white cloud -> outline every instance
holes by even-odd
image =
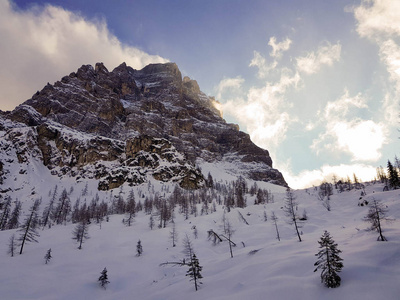
[[[0,58],[0,89],[2,93],[0,101],[0,109],[12,109],[30,97],[37,90],[42,88],[46,83],[55,81],[75,70],[83,64],[94,64],[102,61],[110,70],[123,62],[135,68],[141,68],[150,63],[161,62],[167,62],[164,58],[154,55],[150,55],[139,49],[123,44],[113,35],[109,31],[104,20],[87,20],[79,15],[55,6],[48,5],[42,8],[36,7],[26,11],[17,10],[10,1],[2,0],[0,4]]]
[[[353,174],[356,174],[358,178],[362,181],[368,181],[373,180],[376,176],[376,168],[368,165],[360,164],[352,164],[328,165],[323,165],[320,169],[310,170],[303,170],[300,174],[296,175],[292,173],[289,164],[276,166],[282,173],[285,179],[291,188],[300,189],[319,185],[325,180],[332,183],[333,174],[339,179],[343,178],[345,179],[348,175],[352,180]]]
[[[331,129],[331,134],[333,134],[337,141],[336,148],[341,151],[346,151],[350,153],[355,161],[377,161],[381,156],[380,150],[386,141],[385,134],[385,128],[383,124],[378,123],[378,124],[370,120],[364,121],[358,120],[347,122],[337,122]]]
[[[395,35],[400,36],[400,1],[396,0],[363,0],[360,6],[353,8],[355,18],[358,21],[357,32],[363,37],[380,40],[385,39],[389,36]]]
[[[271,37],[268,44],[269,45],[272,47],[272,51],[270,52],[270,56],[272,57],[279,58],[282,56],[282,52],[289,50],[290,46],[292,42],[289,38],[287,38],[283,41],[279,43],[276,43],[276,37]]]
[[[244,79],[239,76],[235,78],[226,78],[222,79],[216,88],[215,87],[217,94],[217,99],[218,99],[222,98],[224,93],[232,93],[232,92],[236,93],[240,92],[241,87],[244,82]]]
[[[305,127],[306,130],[309,131],[313,130],[316,126],[316,124],[311,121],[308,121]]]
[[[270,55],[274,60],[270,63],[267,62],[266,58],[257,51],[254,51],[253,59],[251,61],[249,65],[251,67],[258,67],[258,74],[257,74],[259,78],[266,78],[272,70],[276,68],[278,64],[278,60],[282,57],[282,52],[289,50],[290,46],[292,42],[288,37],[283,41],[279,43],[276,42],[276,37],[271,37],[268,43],[272,48]]]
[[[258,68],[258,77],[261,78],[265,78],[269,74],[271,70],[275,69],[277,65],[278,64],[276,60],[268,64],[266,60],[258,51],[254,51],[254,55],[249,65],[251,67],[253,66]]]
[[[334,118],[336,119],[342,116],[346,116],[350,111],[351,109],[358,108],[368,108],[367,101],[360,93],[353,97],[350,97],[349,93],[347,89],[345,89],[343,96],[339,99],[335,101],[331,101],[327,102],[324,112],[325,118],[328,119]]]
[[[275,83],[266,83],[264,87],[259,88],[253,87],[249,89],[245,100],[232,100],[226,101],[223,105],[223,111],[235,116],[240,122],[246,126],[246,131],[250,134],[252,141],[261,147],[266,148],[272,152],[276,150],[278,146],[286,137],[286,133],[290,124],[296,120],[295,118],[290,116],[286,110],[292,105],[287,102],[283,96],[287,90],[292,87],[296,87],[300,79],[298,73],[293,74],[288,70],[283,70],[279,81]]]
[[[340,42],[332,46],[328,41],[325,46],[320,46],[316,52],[310,52],[305,56],[296,58],[298,71],[308,74],[313,74],[318,72],[323,65],[331,66],[335,61],[339,61],[341,53],[341,47]]]
[[[396,83],[397,87],[400,91],[400,46],[393,41],[392,39],[389,39],[382,43],[381,44],[380,53],[381,59],[385,64],[390,75],[390,79]]]
[[[383,113],[385,120],[386,123],[388,127],[391,126],[395,128],[399,127],[399,97],[399,93],[393,93],[389,91],[387,91],[385,96],[383,100]]]
[[[263,103],[263,98],[254,98],[242,108],[242,114],[240,118],[245,119],[247,130],[249,133],[253,142],[262,147],[271,150],[269,151],[274,151],[278,146],[286,137],[286,133],[291,120],[290,119],[289,114],[283,111],[278,107],[280,102],[279,100],[271,98],[267,99]],[[249,95],[252,97],[255,95]],[[268,95],[264,95],[263,97]]]
[[[324,125],[324,132],[320,134],[318,138],[313,141],[311,147],[317,154],[323,152],[333,153],[339,156],[343,152],[351,155],[353,161],[377,161],[381,156],[380,150],[387,141],[387,129],[385,124],[381,123],[377,123],[371,120],[365,120],[355,117],[358,113],[360,109],[364,109],[368,107],[366,99],[360,94],[350,98],[348,91],[345,90],[344,95],[337,100],[327,103],[321,117],[320,123]]]
[[[388,84],[384,93],[386,94],[383,100],[383,111],[387,124],[393,127],[398,126],[398,100],[400,96],[400,47],[397,41],[400,34],[400,1],[396,0],[363,0],[359,6],[353,8],[354,16],[357,22],[357,31],[361,37],[367,38],[377,44],[380,50],[379,53],[381,61],[384,64],[389,75],[390,84]]]

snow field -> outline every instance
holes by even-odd
[[[301,217],[305,208],[309,220],[302,222],[302,243],[298,242],[294,227],[288,223],[283,211],[285,193],[274,193],[275,202],[263,205],[252,205],[254,199],[247,195],[247,208],[241,209],[237,208],[226,214],[235,231],[231,239],[238,245],[233,250],[234,257],[230,258],[229,247],[226,241],[216,245],[207,239],[207,231],[211,229],[218,233],[222,233],[223,206],[217,206],[217,212],[195,217],[191,215],[187,221],[175,210],[175,221],[178,238],[177,246],[173,247],[170,239],[171,223],[166,228],[149,230],[149,216],[139,211],[132,226],[128,228],[122,224],[123,215],[111,215],[109,222],[102,222],[101,227],[93,222],[89,229],[90,238],[84,242],[82,251],[77,249],[78,245],[71,237],[75,224],[57,225],[50,229],[40,230],[39,243],[27,243],[22,254],[11,257],[7,254],[8,240],[15,230],[0,231],[0,261],[2,268],[0,275],[0,299],[125,299],[217,299],[305,299],[381,299],[396,300],[400,298],[400,229],[398,221],[400,217],[400,190],[382,192],[382,184],[366,186],[367,199],[379,199],[389,207],[388,217],[393,221],[383,221],[383,230],[388,242],[377,242],[377,232],[366,231],[369,224],[362,220],[368,210],[368,206],[358,206],[359,189],[331,196],[331,211],[327,211],[312,189],[295,191],[298,204],[298,213]],[[335,289],[328,289],[320,281],[319,272],[313,273],[318,248],[318,241],[324,230],[328,230],[341,251],[344,267],[341,273],[342,285]],[[162,263],[179,261],[184,258],[182,241],[186,233],[191,239],[202,269],[203,283],[197,293],[186,275],[187,267],[171,266],[158,266]],[[110,283],[105,290],[100,287],[97,280],[103,267],[107,267]],[[272,210],[277,215],[281,241],[276,240],[276,231],[271,219]],[[136,257],[136,244],[140,238],[144,252],[140,257]],[[51,247],[53,259],[46,266],[43,257]],[[239,210],[250,225],[244,224],[239,218]],[[198,238],[194,238],[192,226],[197,226]],[[264,209],[267,213],[268,221],[264,222]],[[127,197],[130,187],[123,190]],[[253,250],[259,250],[253,254],[248,254]],[[80,184],[74,189],[79,192]]]

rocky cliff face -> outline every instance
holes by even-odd
[[[25,103],[17,107],[14,111],[0,114],[0,131],[2,138],[0,149],[3,158],[0,162],[0,177],[7,175],[7,164],[23,162],[37,157],[55,175],[98,179],[98,189],[105,190],[115,188],[126,182],[132,185],[142,184],[150,176],[158,180],[179,182],[182,187],[193,189],[203,186],[205,176],[197,166],[203,162],[216,163],[224,163],[230,166],[230,172],[256,180],[268,181],[275,184],[287,186],[280,172],[272,167],[272,162],[267,150],[262,149],[253,144],[247,134],[240,131],[236,125],[226,123],[214,106],[215,100],[201,92],[197,82],[187,77],[183,78],[175,63],[149,65],[141,70],[135,70],[123,63],[110,73],[101,62],[94,67],[85,65],[52,85],[48,84]],[[12,152],[15,156],[15,161],[11,161]],[[8,163],[4,158],[9,157]]]

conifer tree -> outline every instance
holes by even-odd
[[[158,212],[160,221],[159,228],[165,228],[168,220],[169,221],[171,219],[172,215],[173,207],[170,206],[165,199],[162,199],[161,202]]]
[[[333,240],[329,233],[325,230],[319,242],[321,250],[316,254],[315,254],[318,258],[317,262],[313,265],[316,266],[314,272],[321,269],[321,282],[325,284],[329,288],[335,288],[340,286],[341,282],[341,278],[337,273],[341,271],[343,267],[342,259],[339,256],[342,250],[337,249],[337,244]]]
[[[79,245],[78,249],[82,249],[82,245],[85,239],[89,239],[88,231],[89,227],[89,224],[84,220],[77,224],[73,232],[73,239],[75,239],[79,244]]]
[[[280,241],[280,237],[278,228],[277,223],[278,217],[274,214],[276,213],[272,212],[271,218],[274,224],[276,230],[277,236],[278,241]]]
[[[12,255],[10,256],[12,257],[14,256],[17,244],[16,246],[15,234],[14,236],[14,234],[10,237],[9,242],[8,254]]]
[[[195,289],[197,291],[200,284],[202,284],[203,283],[199,280],[203,278],[203,277],[200,272],[202,271],[202,266],[200,266],[199,261],[196,256],[195,253],[193,253],[189,263],[188,264],[189,268],[186,274],[186,276],[188,276],[191,278],[190,281],[194,281]]]
[[[0,215],[0,230],[5,230],[7,229],[7,225],[11,209],[12,198],[10,196],[6,196],[2,206],[2,210],[3,210]]]
[[[286,194],[286,200],[285,204],[284,209],[285,214],[289,217],[289,223],[294,225],[300,243],[302,240],[299,231],[299,227],[297,219],[297,205],[296,198],[294,195],[293,191],[289,188],[288,187]]]
[[[39,237],[39,233],[37,232],[38,220],[38,209],[41,201],[42,200],[38,199],[36,200],[35,200],[33,204],[29,210],[29,212],[24,222],[19,230],[17,230],[21,232],[21,235],[18,240],[21,243],[20,254],[22,254],[23,248],[26,242],[38,242],[36,237]]]
[[[104,288],[105,289],[106,289],[106,285],[111,282],[108,281],[107,269],[105,267],[101,273],[101,275],[98,279],[100,286]]]
[[[392,163],[388,160],[387,168],[388,172],[388,176],[389,184],[391,188],[396,189],[400,186],[400,182],[399,175],[396,168],[392,165]]]
[[[49,222],[52,217],[53,221],[55,218],[54,204],[56,200],[58,186],[56,185],[53,194],[52,192],[52,197],[50,200],[49,204],[44,208],[42,216],[42,222],[43,230]]]
[[[7,223],[7,229],[14,229],[19,227],[19,219],[21,211],[21,202],[17,200],[15,203],[15,205],[10,218]]]
[[[121,193],[117,197],[116,195],[113,204],[113,209],[114,213],[118,214],[122,214],[125,213],[126,207],[126,203]]]
[[[81,193],[82,196],[87,196],[88,194],[88,182],[86,182],[85,186]]]
[[[52,258],[51,251],[51,247],[46,253],[45,257],[44,255],[45,263],[45,264],[49,264],[48,263],[51,259]]]
[[[232,246],[236,246],[236,244],[231,240],[233,233],[234,235],[235,230],[234,230],[232,225],[228,218],[225,217],[224,220],[224,233],[227,235],[220,235],[223,237],[228,241],[230,252],[231,258],[233,258],[233,255]]]
[[[263,190],[259,188],[257,191],[256,195],[255,204],[264,204],[265,202],[265,198]]]
[[[131,226],[132,222],[133,222],[136,210],[136,205],[135,198],[133,190],[131,190],[128,196],[128,197],[126,205],[126,211],[127,215],[124,222],[126,226]]]
[[[376,168],[377,175],[377,179],[382,183],[384,183],[387,179],[387,177],[382,166]]]
[[[67,191],[64,187],[64,189],[62,192],[58,201],[58,205],[55,207],[54,214],[54,219],[57,224],[61,224],[66,221],[67,217],[71,210],[71,204],[70,199]]]
[[[72,223],[76,223],[80,221],[80,198],[78,198],[75,202],[73,207],[71,215],[71,219]]]
[[[187,258],[183,260],[182,266],[183,265],[188,265],[189,269],[186,275],[191,277],[191,281],[194,281],[196,292],[200,283],[199,281],[202,277],[200,273],[202,269],[202,267],[200,266],[195,254],[192,242],[188,236],[186,233],[184,240],[183,238],[183,246],[184,248],[183,252]]]
[[[210,172],[208,172],[207,179],[206,183],[207,187],[212,188],[214,187],[214,183],[213,178]]]
[[[186,234],[182,242],[183,244],[184,249],[183,252],[188,260],[189,259],[193,256],[192,255],[194,252],[192,241],[190,239],[187,234]]]
[[[355,173],[353,173],[353,177],[354,185],[355,189],[360,189],[361,187],[361,185],[358,178]]]
[[[367,216],[364,217],[364,221],[366,221],[371,223],[371,227],[370,228],[371,230],[375,230],[379,233],[378,240],[379,241],[387,241],[387,239],[383,236],[382,232],[381,221],[386,219],[386,215],[388,211],[387,209],[379,200],[373,199],[367,215]]]
[[[154,228],[155,224],[153,215],[151,214],[149,218],[149,226],[151,230]]]

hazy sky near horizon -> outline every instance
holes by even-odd
[[[239,124],[241,129],[249,134],[256,144],[269,150],[276,168],[282,171],[290,186],[296,188],[314,184],[320,179],[335,173],[340,177],[355,174],[365,180],[375,177],[375,168],[380,165],[385,166],[388,159],[393,159],[399,148],[400,40],[400,0],[345,0],[325,1],[315,0],[249,1],[237,0],[165,1],[143,0],[138,1],[74,0],[54,1],[0,0],[0,110],[11,110],[29,98],[48,82],[52,83],[85,64],[104,63],[110,71],[124,61],[137,70],[150,63],[175,61],[182,73],[198,81],[202,91],[218,100],[227,121]]]

